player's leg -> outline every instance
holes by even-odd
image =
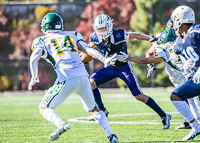
[[[196,137],[196,136],[200,134],[200,124],[195,119],[191,111],[189,106],[185,101],[186,99],[191,98],[195,96],[200,94],[200,84],[194,84],[192,80],[193,79],[190,79],[181,86],[173,91],[170,97],[172,103],[177,110],[189,123],[192,128],[189,134],[182,139],[183,140],[191,140]]]
[[[94,98],[98,108],[105,112],[106,115],[108,115],[108,112],[105,107],[102,101],[101,96],[101,95],[98,88],[96,87],[104,83],[113,79],[114,78],[116,77],[112,74],[112,69],[108,67],[109,68],[103,68],[99,70],[95,73],[91,75],[90,80],[91,86],[92,84],[92,89],[94,96]]]
[[[196,95],[195,97],[187,99],[190,107],[190,109],[195,119],[199,122],[200,120],[199,114],[199,110],[195,102],[195,101],[197,97]]]
[[[94,98],[91,87],[90,83],[87,77],[81,77],[83,78],[78,81],[82,82],[82,88],[76,91],[80,96],[83,104],[84,109],[88,112],[90,112],[90,114],[94,116],[94,119],[103,129],[105,131],[110,142],[118,142],[118,138],[117,137],[113,132],[109,123],[103,111],[96,107]]]
[[[143,93],[137,80],[137,78],[134,73],[132,69],[132,66],[129,62],[124,69],[118,75],[119,79],[120,78],[126,83],[130,90],[132,94],[138,100],[144,103],[152,109],[161,117],[163,125],[163,129],[168,129],[170,127],[170,123],[169,121],[171,118],[171,116],[163,111],[155,101],[150,97],[144,94]]]
[[[58,82],[58,83],[53,85],[47,92],[44,96],[39,106],[40,112],[40,113],[45,119],[54,124],[57,128],[50,136],[49,138],[51,141],[58,140],[61,134],[70,129],[70,124],[65,122],[57,113],[54,109],[58,106],[63,102],[65,101],[67,97],[71,94],[73,89],[76,84],[74,85],[70,80],[69,80],[62,82]]]

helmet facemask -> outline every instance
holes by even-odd
[[[113,30],[113,20],[110,20],[112,19],[108,16],[104,14],[101,14],[97,16],[94,21],[93,27],[97,35],[100,39],[105,39],[109,37],[111,34],[112,36]]]

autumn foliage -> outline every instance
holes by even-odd
[[[133,0],[97,0],[88,5],[82,13],[81,16],[81,20],[76,30],[77,31],[84,35],[84,40],[86,40],[87,41],[90,34],[93,30],[92,24],[97,15],[102,14],[106,14],[112,18],[110,19],[114,19],[114,28],[117,29],[122,28],[120,29],[130,30],[131,28],[129,24],[130,24],[131,17],[136,8],[135,4]]]

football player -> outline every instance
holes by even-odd
[[[189,101],[190,104],[189,104],[193,114],[197,120],[200,120],[199,117],[199,97],[197,96],[195,97]],[[157,40],[155,43],[154,41],[152,45],[146,53],[145,56],[147,58],[151,56],[152,55],[153,55],[155,48],[156,46],[157,48],[158,44]],[[147,78],[156,70],[159,70],[159,68],[157,68],[153,65],[155,64],[148,64],[147,67],[148,67]],[[191,127],[185,118],[184,121],[181,125],[176,127],[175,129],[190,129]],[[171,30],[173,26],[171,20],[168,20],[167,24],[165,25],[165,29],[167,30]],[[162,40],[167,41],[161,37],[160,37],[160,34],[162,33],[159,33],[154,36],[158,38],[159,38],[159,36],[161,39]],[[179,59],[179,63],[180,65],[180,61],[182,64],[183,67],[183,62]],[[169,41],[166,45],[167,46],[168,44],[169,46]],[[161,45],[162,43],[163,42],[159,42]],[[182,60],[186,60],[183,58],[182,58]],[[178,83],[179,85],[177,86],[180,86],[180,83]],[[172,32],[173,36],[174,35],[173,33],[175,32]],[[183,57],[182,56],[179,56],[179,57]],[[187,102],[188,103],[188,100],[186,100]],[[170,45],[171,47],[172,45],[170,44]],[[183,73],[184,75],[186,74],[184,73]],[[168,34],[170,37],[169,33]],[[163,37],[165,38],[165,36]],[[170,42],[172,43],[174,42]],[[178,58],[178,54],[177,56]],[[158,58],[157,56],[156,58]],[[175,87],[177,87],[176,85]]]
[[[83,45],[88,45],[81,41],[82,35],[74,31],[64,31],[63,23],[63,19],[59,15],[55,13],[47,13],[43,18],[41,24],[41,29],[44,34],[44,36],[37,37],[33,42],[32,47],[33,51],[30,58],[30,66],[32,78],[29,84],[29,90],[31,90],[33,85],[39,81],[38,72],[38,62],[41,56],[43,58],[52,65],[57,75],[57,78],[53,86],[49,88],[40,103],[39,107],[39,111],[41,115],[47,120],[55,125],[57,129],[53,131],[49,138],[50,141],[58,140],[61,134],[62,134],[70,129],[70,124],[65,122],[55,111],[54,109],[67,99],[71,93],[76,92],[80,97],[85,111],[90,112],[90,114],[94,116],[95,121],[102,127],[107,134],[108,138],[110,142],[118,142],[118,138],[113,132],[103,111],[96,107],[90,83],[88,77],[89,76],[81,59],[78,50],[85,51],[83,50],[91,47],[83,47]]]
[[[198,68],[197,69],[197,70],[193,77],[187,81],[181,86],[173,91],[170,98],[172,103],[174,106],[179,112],[189,123],[192,128],[188,135],[184,136],[182,140],[191,140],[200,134],[200,126],[199,122],[195,119],[188,105],[185,101],[186,99],[191,98],[197,95],[200,95],[200,67],[199,69],[200,63],[199,57],[200,55],[200,25],[193,25],[195,22],[195,14],[193,10],[193,9],[188,6],[179,6],[173,11],[171,16],[171,20],[173,24],[173,30],[174,28],[178,37],[175,42],[174,45],[176,49],[176,54],[181,54],[185,57],[186,61],[185,60],[184,65],[185,69],[189,69],[190,70],[194,67]]]
[[[117,77],[121,79],[126,83],[130,90],[133,96],[138,100],[144,103],[151,108],[161,117],[163,125],[163,129],[168,129],[170,126],[170,122],[171,116],[163,111],[155,101],[150,97],[144,94],[141,89],[138,82],[133,70],[131,62],[127,62],[113,61],[111,65],[107,66],[107,65],[100,69],[95,73],[93,73],[90,77],[90,82],[91,82],[95,100],[97,105],[101,110],[105,111],[105,114],[109,114],[106,110],[102,101],[100,93],[98,89],[98,86],[113,79]],[[129,40],[135,39],[144,40],[148,41],[153,42],[157,39],[156,38],[146,35],[134,32],[128,32],[122,29],[118,29],[118,30],[113,29],[113,21],[108,15],[104,14],[100,14],[95,18],[93,26],[94,30],[95,31],[90,34],[90,41],[89,45],[93,48],[97,49],[98,50],[105,56],[112,57],[117,54],[121,52],[123,52],[127,53],[127,48],[126,41]],[[93,119],[92,115],[89,119],[89,121]]]
[[[117,55],[118,60],[123,62],[124,60],[126,61],[130,61],[141,64],[148,64],[157,63],[161,61],[164,61],[165,65],[165,69],[167,73],[169,76],[169,78],[173,85],[177,88],[181,86],[187,79],[191,72],[187,72],[187,74],[185,71],[189,70],[186,65],[184,66],[182,61],[184,60],[182,56],[181,55],[177,55],[174,51],[174,47],[173,45],[176,38],[177,37],[172,29],[167,29],[162,32],[159,37],[157,42],[153,44],[153,49],[152,46],[146,55],[151,55],[146,58],[144,57],[131,57],[126,54],[121,52],[122,55]],[[187,99],[193,114],[195,118],[196,119],[200,121],[198,105],[196,105],[196,99],[198,102],[198,98],[196,95],[195,97]],[[186,129],[191,128],[188,122],[186,120],[182,125],[176,128],[177,129]],[[153,54],[152,56],[150,51],[154,49]]]

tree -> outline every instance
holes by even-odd
[[[141,0],[137,0],[135,1],[137,10],[133,17],[131,21],[131,27],[137,32],[149,35],[154,35],[154,34],[162,32],[164,30],[164,26],[162,25],[166,24],[163,21],[164,17],[163,6],[163,1],[161,0],[152,0],[152,4],[151,1]],[[133,40],[128,42],[129,52],[130,56],[145,56],[145,53],[151,45],[151,43],[146,41]],[[151,82],[151,80],[146,78],[146,72],[147,74],[146,65],[138,64],[133,63],[134,71],[139,81],[141,86],[149,86]],[[156,85],[165,86],[171,85],[167,75],[164,70],[160,71],[156,71]],[[164,69],[164,65],[162,61],[161,63],[155,65],[160,68]],[[151,8],[153,8],[153,10],[151,13]]]
[[[92,24],[97,15],[102,14],[106,14],[112,18],[110,19],[114,19],[114,28],[117,29],[121,28],[119,29],[131,30],[131,28],[129,24],[131,19],[131,17],[136,8],[133,0],[97,0],[88,5],[82,13],[81,16],[82,20],[80,22],[78,26],[75,30],[79,32],[84,36],[84,40],[88,41],[89,36],[90,34],[93,30]]]

